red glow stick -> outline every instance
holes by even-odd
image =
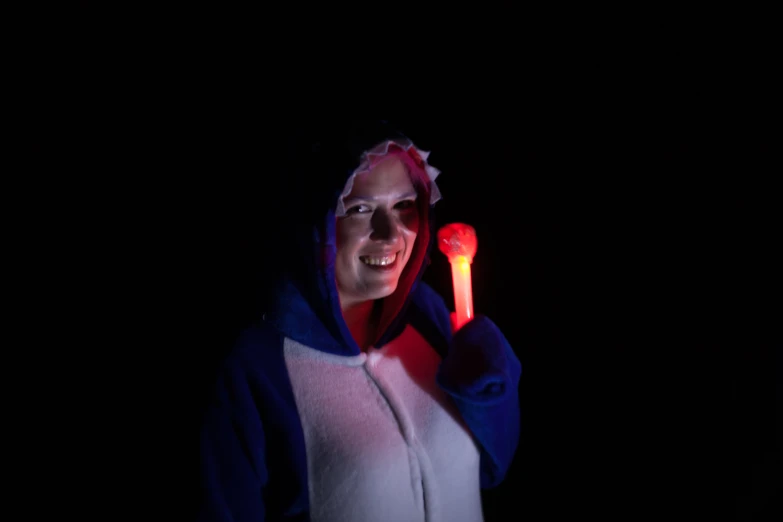
[[[438,232],[438,242],[439,248],[448,258],[451,266],[456,314],[456,322],[454,326],[455,332],[474,316],[473,307],[471,273],[470,266],[477,249],[477,240],[474,228],[462,223],[454,223],[443,226]]]

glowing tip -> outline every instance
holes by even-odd
[[[457,256],[463,256],[471,263],[477,249],[477,240],[474,228],[464,223],[452,223],[442,227],[438,232],[438,244],[440,251],[448,257],[450,262],[454,261]]]

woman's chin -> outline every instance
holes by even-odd
[[[395,291],[397,287],[397,280],[393,281],[395,282],[382,285],[376,285],[372,288],[368,289],[367,294],[372,300],[376,300],[385,298],[391,296]]]

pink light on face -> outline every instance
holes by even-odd
[[[456,319],[455,330],[457,330],[474,316],[473,308],[471,274],[470,266],[477,249],[477,240],[474,228],[462,223],[451,223],[441,228],[438,232],[438,244],[440,251],[447,256],[451,265],[456,313]]]

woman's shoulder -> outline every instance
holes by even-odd
[[[413,301],[419,304],[426,304],[433,307],[442,308],[447,311],[445,302],[442,296],[430,285],[423,281],[419,281],[412,295]]]
[[[450,312],[442,296],[429,285],[421,281],[413,292],[408,322],[422,334],[441,356],[445,355],[452,336]]]
[[[442,296],[434,289],[424,281],[420,281],[417,286],[412,295],[412,302],[416,307],[434,318],[438,318],[445,317],[448,321],[450,313]]]
[[[268,365],[269,359],[282,352],[283,338],[279,331],[263,319],[260,319],[240,330],[234,342],[223,361],[223,368],[241,367],[246,370],[263,368]]]

